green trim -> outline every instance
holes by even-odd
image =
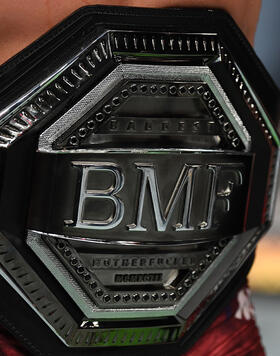
[[[111,347],[136,346],[158,344],[176,342],[182,334],[183,329],[183,325],[174,325],[170,326],[149,327],[133,328],[126,328],[101,330],[95,329],[81,329],[76,332],[74,336],[71,336],[71,342],[70,346],[75,347],[87,346],[90,347],[94,346],[97,347]]]

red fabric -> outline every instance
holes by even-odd
[[[230,304],[218,317],[212,324],[205,333],[196,343],[191,350],[182,356],[264,356],[265,354],[260,339],[259,333],[255,323],[253,307],[250,302],[250,291],[245,287],[239,291],[235,298]],[[0,356],[26,356],[30,354],[4,329],[0,329]]]
[[[188,352],[181,356],[264,356],[265,353],[260,340],[259,332],[254,319],[254,310],[250,300],[250,292],[248,288],[244,286],[238,293],[234,299],[226,309],[219,316],[196,343],[189,352]]]
[[[28,356],[30,355],[19,343],[16,339],[5,330],[4,329],[0,327],[0,355],[3,356]]]

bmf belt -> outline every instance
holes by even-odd
[[[180,355],[189,348],[241,285],[251,265],[256,242],[270,225],[274,203],[280,141],[277,133],[279,92],[231,17],[219,10],[195,9],[142,9],[97,6],[81,9],[1,67],[0,144],[0,252],[1,292],[0,315],[1,323],[23,342],[33,355]]]

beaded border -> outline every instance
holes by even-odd
[[[143,306],[154,307],[158,307],[159,301],[161,307],[173,305],[177,301],[181,299],[206,269],[213,262],[230,240],[230,238],[220,240],[217,244],[211,247],[196,267],[191,268],[177,285],[172,289],[168,290],[163,288],[159,290],[135,292],[136,291],[116,291],[112,292],[104,286],[93,273],[89,271],[82,259],[69,242],[64,239],[49,237],[45,237],[41,236],[48,245],[69,268],[74,276],[94,301],[99,305],[107,308],[114,307],[133,307],[137,303],[144,303]]]
[[[127,100],[131,96],[143,95],[148,96],[153,96],[158,95],[162,96],[183,97],[191,97],[195,96],[202,99],[207,105],[207,107],[212,117],[219,125],[233,149],[239,150],[245,148],[240,140],[236,131],[226,116],[222,108],[215,98],[208,85],[201,82],[195,83],[169,83],[158,81],[154,82],[129,82],[125,84],[108,100],[93,112],[87,120],[78,126],[78,128],[71,132],[71,128],[52,144],[54,149],[79,149],[82,142],[92,133],[98,133],[99,126],[107,121],[118,107]]]

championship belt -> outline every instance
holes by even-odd
[[[280,141],[277,130],[279,92],[247,41],[229,15],[220,10],[196,9],[157,9],[93,6],[79,10],[1,67],[0,144],[0,244],[1,288],[0,321],[35,355],[128,355],[181,355],[194,343],[243,283],[251,265],[256,243],[270,225],[274,203]]]

